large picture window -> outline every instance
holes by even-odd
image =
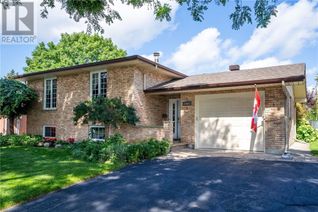
[[[105,127],[103,126],[92,126],[90,127],[89,138],[90,138],[94,140],[104,140],[106,136],[105,133]]]
[[[44,84],[44,109],[56,109],[57,99],[57,82],[56,78],[52,78],[48,79],[45,79]]]
[[[103,96],[106,97],[107,91],[107,72],[105,71],[101,71],[97,72],[92,72],[91,75],[91,93],[91,97]]]

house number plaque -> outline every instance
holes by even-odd
[[[182,106],[191,106],[192,105],[192,101],[186,100],[188,101],[183,101],[182,104]]]

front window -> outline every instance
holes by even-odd
[[[101,126],[91,126],[90,128],[89,137],[94,140],[104,140],[105,138],[105,127]]]
[[[56,136],[56,127],[48,126],[44,126],[43,138],[44,137],[55,138]]]
[[[44,108],[47,109],[56,109],[57,97],[57,82],[56,78],[52,79],[45,79],[45,83],[44,96]]]
[[[107,91],[107,72],[103,71],[99,71],[101,72],[93,72],[91,75],[91,96],[94,97],[101,96],[106,97]]]

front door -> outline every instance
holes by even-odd
[[[173,139],[180,139],[180,99],[170,99],[169,102],[169,118],[171,122],[172,120],[173,126]]]

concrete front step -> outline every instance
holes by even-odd
[[[171,152],[172,151],[179,149],[187,148],[188,147],[188,143],[184,143],[180,142],[181,143],[174,143],[171,148]]]

